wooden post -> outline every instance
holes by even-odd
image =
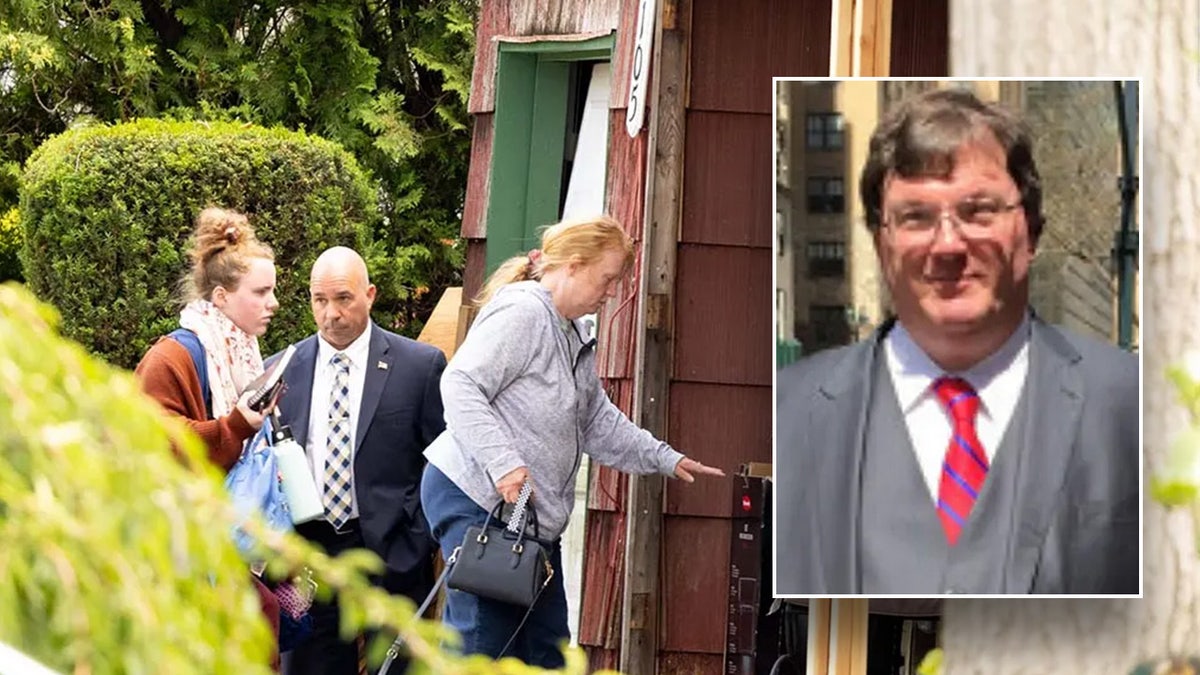
[[[807,675],[825,675],[829,672],[830,632],[830,618],[832,599],[813,598],[809,600],[808,609],[807,657],[806,670]]]
[[[690,0],[660,0],[660,14],[656,25],[655,54],[651,75],[653,90],[647,154],[645,207],[641,257],[643,310],[639,319],[637,369],[635,373],[635,421],[659,438],[666,438],[669,384],[672,372],[673,296],[681,209],[688,42],[690,30]],[[628,495],[627,524],[619,668],[625,673],[655,673],[661,633],[659,621],[661,599],[659,578],[664,478],[657,476],[631,476]]]
[[[886,77],[889,73],[891,38],[892,0],[831,0],[831,24],[830,75],[835,77],[864,76]]]
[[[890,59],[892,4],[891,0],[869,0],[860,5],[861,17],[859,24],[857,47],[859,55],[855,63],[858,71],[854,75],[884,77],[889,75],[889,63]]]
[[[830,640],[829,675],[866,675],[868,620],[868,599],[837,599],[832,601],[830,620]]]
[[[807,675],[866,675],[869,604],[867,599],[814,599],[809,601]]]

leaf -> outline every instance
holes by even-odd
[[[917,669],[918,675],[941,675],[943,671],[944,654],[942,648],[935,648],[927,652]]]
[[[1200,428],[1190,427],[1179,434],[1171,444],[1162,471],[1151,479],[1151,495],[1166,506],[1179,506],[1192,502],[1200,489]]]
[[[1192,503],[1196,500],[1198,489],[1196,483],[1185,481],[1168,479],[1152,478],[1151,483],[1151,496],[1160,503],[1168,507],[1175,507],[1184,506]]]

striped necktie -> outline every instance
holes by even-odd
[[[349,360],[345,353],[337,352],[330,361],[335,370],[330,400],[327,442],[327,453],[324,470],[323,500],[328,521],[336,528],[341,528],[351,515],[351,431],[349,401]]]
[[[937,504],[938,513],[950,545],[955,545],[983,486],[989,467],[986,455],[976,433],[975,420],[979,405],[979,397],[969,383],[959,378],[943,377],[934,382],[933,389],[951,416],[953,429],[942,467]]]

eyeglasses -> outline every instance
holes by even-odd
[[[912,203],[890,211],[886,223],[899,232],[916,236],[931,235],[936,232],[943,220],[948,219],[956,226],[964,237],[984,237],[989,235],[993,226],[999,222],[1004,215],[1020,207],[1020,202],[1006,203],[998,199],[982,198],[974,198],[961,201],[945,209],[931,204]]]

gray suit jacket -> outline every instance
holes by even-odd
[[[1017,493],[1011,539],[994,562],[1003,567],[1004,593],[1069,594],[1137,594],[1139,590],[1139,486],[1140,474],[1138,364],[1135,356],[1110,345],[1048,325],[1033,317],[1026,393],[1031,397],[1026,447],[1035,449],[1018,469]],[[889,321],[865,342],[817,354],[777,373],[775,594],[853,594],[859,591],[860,475],[872,375],[880,341],[893,324]]]

